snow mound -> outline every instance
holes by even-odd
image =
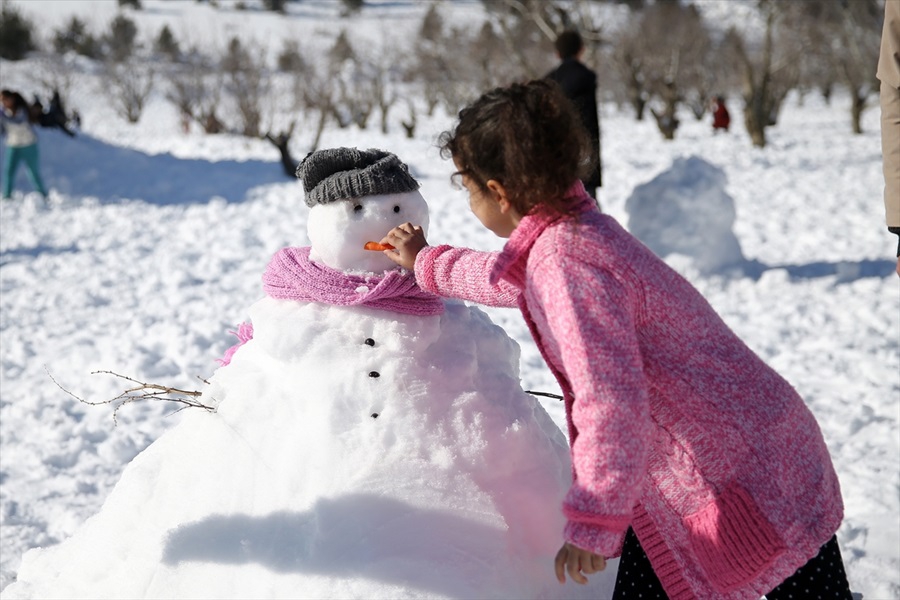
[[[650,181],[636,187],[625,203],[629,230],[660,257],[676,254],[687,256],[700,273],[706,275],[741,266],[746,263],[738,241],[733,231],[736,216],[734,199],[724,190],[728,179],[722,169],[696,156],[674,159],[671,167]]]
[[[100,512],[70,539],[56,546],[26,553],[16,582],[3,591],[6,598],[47,597],[86,598],[294,598],[505,598],[600,597],[611,589],[614,567],[585,587],[556,583],[551,562],[562,540],[561,500],[569,484],[570,466],[565,438],[537,401],[521,389],[518,378],[519,347],[479,309],[450,302],[442,315],[422,317],[371,309],[262,298],[249,309],[255,333],[211,379],[203,400],[219,405],[216,413],[192,412],[132,461]]]

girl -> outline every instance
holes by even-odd
[[[0,95],[0,127],[6,135],[6,146],[3,164],[3,184],[2,195],[3,199],[10,199],[13,184],[20,161],[24,161],[33,185],[44,198],[48,195],[39,170],[39,159],[37,137],[31,124],[29,108],[27,103],[19,93],[9,90],[1,90]]]
[[[839,484],[817,422],[793,388],[737,338],[699,293],[687,282],[609,217],[600,213],[578,179],[590,153],[573,107],[553,82],[535,81],[490,91],[460,113],[457,128],[441,135],[441,153],[453,160],[474,214],[489,230],[509,240],[499,254],[427,244],[420,228],[408,223],[390,231],[382,241],[395,247],[384,252],[400,265],[414,271],[420,287],[443,296],[520,309],[539,348],[563,390],[573,462],[573,483],[561,507],[567,519],[563,545],[555,559],[556,578],[584,583],[587,575],[603,570],[607,558],[621,556],[614,598],[760,598],[851,598],[835,537],[843,512]]]

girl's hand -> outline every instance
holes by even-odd
[[[395,249],[383,251],[385,255],[399,265],[413,272],[416,258],[420,250],[428,245],[422,227],[414,226],[410,223],[405,223],[394,228],[381,240],[381,244],[390,244]]]
[[[555,556],[555,570],[558,581],[563,585],[566,581],[565,573],[567,572],[573,581],[582,585],[587,584],[589,580],[584,576],[605,570],[606,560],[601,556],[579,548],[566,542]]]

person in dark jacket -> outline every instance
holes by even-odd
[[[592,161],[592,169],[589,176],[583,181],[586,191],[594,198],[598,197],[595,189],[602,186],[602,175],[600,157],[600,133],[596,95],[597,83],[596,73],[582,63],[580,59],[584,52],[584,44],[580,34],[573,30],[566,30],[556,38],[555,47],[561,64],[546,76],[559,84],[565,94],[575,105],[590,137],[593,152]]]
[[[75,137],[75,133],[68,126],[70,120],[67,114],[58,90],[54,90],[53,94],[50,101],[49,107],[45,115],[48,124],[43,126],[55,127],[61,129],[64,133],[70,137]]]
[[[33,121],[42,127],[47,128],[57,128],[61,130],[70,137],[75,137],[75,133],[68,126],[69,119],[66,114],[59,92],[55,89],[50,101],[49,107],[45,110],[40,99],[36,94],[30,108]]]

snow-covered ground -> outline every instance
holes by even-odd
[[[234,337],[227,332],[246,319],[248,307],[261,296],[260,275],[273,252],[287,245],[306,245],[306,215],[300,184],[283,177],[276,152],[268,142],[227,135],[182,134],[176,113],[158,92],[137,126],[114,117],[90,76],[83,76],[70,92],[70,105],[82,113],[84,130],[74,140],[51,130],[40,130],[43,177],[53,190],[48,208],[33,194],[20,192],[0,208],[0,589],[13,581],[25,550],[62,541],[98,510],[130,460],[183,417],[166,404],[135,403],[120,409],[116,427],[110,406],[84,406],[60,388],[93,402],[111,399],[124,389],[122,380],[92,371],[108,370],[151,382],[198,390]],[[850,134],[848,99],[838,95],[829,106],[817,97],[790,98],[765,150],[754,149],[741,128],[738,101],[730,103],[736,126],[730,135],[712,135],[710,125],[685,115],[675,142],[662,141],[652,122],[639,122],[612,106],[602,107],[604,178],[602,208],[627,225],[626,203],[636,187],[670,169],[677,158],[697,157],[725,171],[725,192],[735,201],[734,231],[746,263],[743,275],[701,274],[689,257],[673,255],[667,259],[693,281],[740,336],[800,391],[819,420],[842,483],[847,515],[838,535],[853,590],[870,599],[900,598],[900,282],[892,272],[896,240],[884,230],[877,107],[864,114],[864,135]],[[453,119],[440,114],[419,124],[416,139],[406,139],[398,126],[386,136],[374,130],[327,129],[320,146],[380,147],[394,152],[411,166],[431,209],[430,241],[496,250],[502,244],[469,214],[463,193],[448,185],[452,166],[439,158],[433,140]],[[557,392],[518,312],[488,308],[487,313],[521,345],[521,376],[524,389]],[[278,16],[244,12],[237,30],[263,38],[317,29],[329,3],[303,1],[283,34],[276,31]],[[28,14],[43,14],[47,32],[76,11],[103,24],[113,2],[16,2]],[[187,26],[184,16],[207,8],[189,0],[144,0],[145,10],[131,15],[141,22],[166,17]],[[404,3],[390,2],[348,22],[362,34],[374,35],[390,11],[421,15]],[[33,93],[32,62],[0,63],[3,86]],[[193,18],[189,31],[212,37],[232,34],[213,21]],[[541,400],[556,423],[562,425],[562,407],[554,400]],[[294,154],[302,157],[311,134],[297,132]],[[31,189],[20,171],[17,189]],[[412,27],[418,16],[400,19]]]

